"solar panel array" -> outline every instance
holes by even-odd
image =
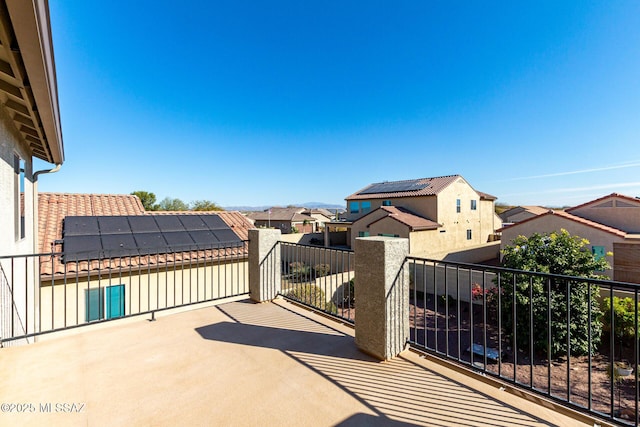
[[[362,191],[358,194],[368,194],[391,193],[421,190],[428,187],[429,183],[421,179],[413,180],[390,182],[385,182],[373,184]]]
[[[63,221],[63,250],[66,262],[93,259],[100,257],[121,257],[155,253],[180,252],[195,250],[224,248],[242,246],[242,241],[228,225],[217,215],[177,215],[113,216],[68,216]]]

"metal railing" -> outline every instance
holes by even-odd
[[[638,319],[640,285],[618,282],[522,271],[502,268],[408,257],[404,267],[410,270],[410,343],[415,347],[523,388],[570,407],[622,425],[638,425],[638,356],[639,352]]]
[[[282,275],[281,295],[290,299],[340,318],[352,324],[355,320],[354,253],[349,250],[338,249],[299,244],[280,242]]]
[[[144,314],[155,316],[155,312],[248,294],[248,242],[240,242],[229,245],[204,245],[167,248],[141,248],[137,255],[120,256],[103,252],[85,253],[80,256],[62,253],[7,256],[0,257],[0,324],[2,328],[0,344],[5,346],[20,342],[30,342],[38,335]]]

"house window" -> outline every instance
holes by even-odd
[[[391,201],[389,200],[384,200],[382,204],[382,206],[392,206]]]
[[[358,233],[358,237],[369,237],[370,235],[371,234],[367,231],[359,231]]]
[[[358,213],[359,211],[359,202],[350,202],[349,205],[350,213]]]
[[[477,208],[477,200],[471,200],[470,209],[472,210],[476,210]]]
[[[397,234],[381,233],[379,233],[378,236],[391,237],[401,237]]]
[[[85,318],[87,322],[95,321],[96,320],[100,320],[104,318],[104,312],[103,308],[104,304],[103,292],[103,288],[95,288],[91,289],[87,289],[85,292]]]
[[[467,240],[471,240],[472,238],[472,231],[471,229],[467,229]]]
[[[460,199],[456,199],[456,212],[459,213],[461,212],[461,201]]]
[[[85,312],[85,317],[87,322],[105,319],[105,299],[106,301],[106,319],[113,319],[125,316],[125,288],[123,283],[119,285],[109,286],[102,288],[85,289],[85,301],[86,305]]]
[[[605,257],[605,247],[603,246],[592,246],[592,253],[597,260],[599,260]]]
[[[26,235],[25,212],[25,162],[17,153],[14,157],[15,186],[14,187],[15,201],[14,205],[15,207],[15,220],[16,240],[20,240],[24,239]]]
[[[361,201],[361,211],[362,213],[366,213],[370,212],[371,208],[371,202],[367,201],[363,201],[362,203]]]

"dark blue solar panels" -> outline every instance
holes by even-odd
[[[153,216],[129,216],[128,218],[130,225],[131,231],[134,233],[159,232],[161,231]]]
[[[169,232],[182,231],[182,232],[186,231],[185,227],[180,220],[177,215],[154,215],[153,217],[162,232]]]
[[[421,179],[416,180],[389,182],[385,182],[373,184],[357,194],[367,194],[390,193],[421,190],[428,187],[429,183]]]
[[[166,251],[167,244],[164,238],[162,233],[158,232],[154,233],[136,233],[132,235],[136,243],[138,248],[143,249],[149,249],[159,251]]]
[[[182,250],[187,250],[191,247],[194,246],[194,242],[188,232],[183,231],[181,232],[168,232],[162,233],[168,245],[175,251]]]
[[[64,219],[63,239],[63,248],[65,261],[87,260],[99,257],[121,257],[155,253],[182,252],[200,249],[208,249],[226,247],[234,247],[243,243],[222,218],[215,214],[198,215],[188,214],[173,214],[169,215],[107,216],[79,217],[68,217]]]
[[[135,253],[136,243],[131,234],[105,234],[101,236],[102,244],[104,252],[106,257],[115,256],[124,256]]]
[[[218,230],[214,230],[213,233],[220,243],[240,243],[241,239],[230,229],[220,229]]]
[[[102,243],[99,235],[88,235],[86,236],[68,236],[64,238],[63,249],[65,256],[65,262],[69,261],[84,260],[92,258],[97,258],[102,255]],[[72,256],[67,255],[72,253]]]
[[[191,231],[194,230],[208,230],[209,228],[207,225],[199,215],[181,215],[180,220],[187,230]]]
[[[129,224],[127,216],[99,216],[98,219],[98,223],[101,235],[102,234],[131,233],[131,228]]]
[[[218,239],[214,235],[212,231],[208,230],[196,230],[192,231],[188,231],[194,241],[197,245],[203,248],[207,247],[215,247],[218,243]]]
[[[200,218],[205,222],[209,229],[213,230],[220,229],[227,229],[229,228],[227,224],[217,215],[201,215]]]
[[[64,233],[63,237],[69,236],[92,235],[98,235],[99,233],[97,217],[68,216],[64,220],[63,225]]]

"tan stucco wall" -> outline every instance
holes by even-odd
[[[563,229],[567,230],[571,235],[575,235],[586,239],[590,242],[589,247],[594,246],[604,246],[606,252],[613,252],[613,246],[614,242],[623,242],[624,238],[564,218],[556,215],[544,215],[526,222],[513,225],[506,228],[502,231],[501,246],[501,250],[512,243],[515,238],[520,235],[529,236],[535,233],[549,233]],[[613,278],[613,270],[609,269],[603,273]],[[613,258],[607,257],[608,264],[613,265]]]
[[[635,202],[613,196],[609,200],[605,200],[593,206],[589,205],[578,209],[573,210],[569,213],[621,230],[631,233],[640,233],[640,200]],[[607,205],[609,201],[613,202],[611,207],[597,207],[603,204]]]
[[[243,262],[187,268],[173,267],[156,269],[152,267],[150,273],[144,269],[140,275],[135,269],[129,277],[127,269],[120,274],[113,273],[110,278],[108,273],[88,278],[79,278],[77,283],[75,277],[68,277],[66,283],[59,281],[52,287],[50,282],[44,281],[40,288],[40,308],[41,316],[38,320],[42,331],[85,323],[86,309],[86,289],[102,289],[103,296],[105,287],[125,284],[125,314],[130,315],[173,306],[191,303],[249,292],[248,282],[248,262]]]

